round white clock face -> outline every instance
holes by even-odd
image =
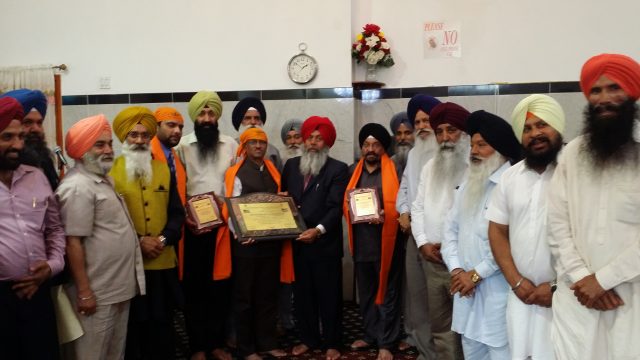
[[[288,74],[291,80],[295,82],[300,84],[304,84],[308,83],[313,80],[317,73],[318,67],[316,60],[312,57],[308,55],[304,54],[299,54],[292,57],[288,65]]]

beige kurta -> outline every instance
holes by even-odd
[[[622,167],[592,171],[585,162],[585,154],[581,146],[584,138],[580,137],[568,144],[559,158],[559,163],[551,183],[548,201],[548,220],[550,235],[550,245],[558,278],[558,289],[554,295],[553,302],[552,342],[558,359],[592,359],[596,360],[640,358],[640,294],[640,181],[640,168]],[[626,304],[614,310],[603,312],[583,307],[568,287],[594,272],[599,283],[606,289],[614,289]]]

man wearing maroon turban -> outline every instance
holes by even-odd
[[[24,114],[21,106],[14,98],[0,98],[0,183],[0,278],[0,359],[58,359],[58,341],[55,316],[51,295],[51,277],[59,273],[64,267],[64,254],[65,234],[60,220],[58,203],[44,174],[37,168],[20,163],[19,156],[24,147],[22,120]]]
[[[326,351],[326,359],[334,360],[338,358],[342,337],[342,260],[342,201],[348,180],[348,169],[346,164],[329,156],[329,151],[336,139],[336,129],[327,117],[312,116],[302,124],[301,132],[304,143],[302,156],[289,159],[285,165],[282,176],[282,191],[287,191],[294,199],[299,208],[308,229],[300,235],[293,245],[296,280],[294,284],[295,308],[301,342],[293,348],[293,355],[297,356],[311,349],[321,348]]]
[[[455,189],[462,183],[468,164],[470,138],[466,131],[466,122],[470,112],[457,104],[449,102],[436,105],[431,111],[429,121],[435,133],[439,148],[436,154],[422,169],[416,197],[411,209],[411,230],[418,249],[425,260],[428,311],[437,359],[463,359],[459,335],[451,331],[453,300],[450,290],[451,277],[443,261],[440,248],[445,235],[444,223],[448,212],[453,204]]]
[[[67,154],[75,160],[75,165],[64,178],[55,193],[60,201],[62,219],[67,237],[66,250],[72,281],[66,289],[84,331],[83,335],[71,343],[75,359],[104,358],[120,358],[124,356],[130,300],[138,293],[144,294],[145,286],[141,251],[137,234],[125,205],[114,190],[111,179],[107,174],[113,164],[114,155],[112,145],[111,127],[103,114],[77,121],[67,132],[65,142]]]
[[[640,65],[633,58],[618,54],[602,54],[593,57],[584,64],[580,78],[581,88],[588,101],[583,133],[566,146],[559,157],[557,168],[551,181],[548,198],[548,215],[549,243],[557,276],[557,289],[553,297],[551,339],[557,359],[640,359],[640,345],[636,340],[640,335],[640,283],[638,279],[640,275],[640,195],[639,187],[640,161],[640,145],[637,100],[640,95]]]

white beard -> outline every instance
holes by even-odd
[[[139,145],[135,144],[131,145],[125,142],[122,146],[122,153],[125,159],[125,168],[128,180],[129,181],[135,181],[139,179],[145,184],[151,183],[152,177],[152,168],[151,164],[152,158],[148,145]]]
[[[461,211],[473,216],[483,206],[482,200],[485,194],[487,184],[490,176],[507,161],[506,158],[496,151],[494,154],[487,158],[482,158],[482,163],[477,163],[471,162],[468,173],[467,180],[464,192]]]
[[[246,125],[240,124],[238,130],[238,134],[240,135],[245,131],[250,128],[255,128],[253,127],[262,128],[262,126],[256,125]]]
[[[431,134],[425,139],[424,139],[416,133],[415,137],[414,146],[414,152],[418,155],[423,156],[421,155],[426,155],[430,157],[437,151],[439,147],[437,141],[432,131]]]
[[[285,148],[285,149],[281,154],[283,164],[287,160],[294,157],[301,156],[303,152],[302,146],[300,145],[290,145]]]
[[[403,167],[406,165],[408,154],[411,149],[412,149],[413,145],[411,144],[404,144],[400,145],[398,143],[395,147],[395,155],[394,155],[397,162],[399,164]]]
[[[113,165],[113,156],[111,155],[104,154],[96,156],[88,152],[82,156],[82,162],[87,170],[91,172],[100,176],[105,176],[109,172]]]
[[[443,196],[448,196],[452,193],[448,189],[452,190],[460,184],[467,168],[468,168],[467,160],[470,148],[469,136],[464,132],[455,144],[447,143],[440,144],[440,148],[437,152],[434,159],[434,165],[432,169],[430,185],[432,189],[427,189],[430,195],[439,198]]]
[[[300,171],[303,176],[311,175],[312,176],[317,176],[322,168],[326,162],[329,154],[329,147],[325,147],[318,152],[311,152],[304,149],[301,156],[300,165]]]

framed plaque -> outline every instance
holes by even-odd
[[[378,199],[376,188],[359,188],[357,189],[353,189],[348,192],[349,210],[350,219],[352,224],[367,223],[381,218],[380,213],[380,205]]]
[[[243,242],[252,237],[255,241],[294,239],[306,229],[305,223],[292,197],[267,193],[253,193],[247,195],[229,198],[225,198],[229,211],[230,218],[233,224],[238,241]]]
[[[192,221],[196,223],[196,227],[191,229],[194,233],[199,234],[220,226],[224,222],[221,218],[219,209],[214,192],[206,193],[189,197],[186,202],[187,215]]]

